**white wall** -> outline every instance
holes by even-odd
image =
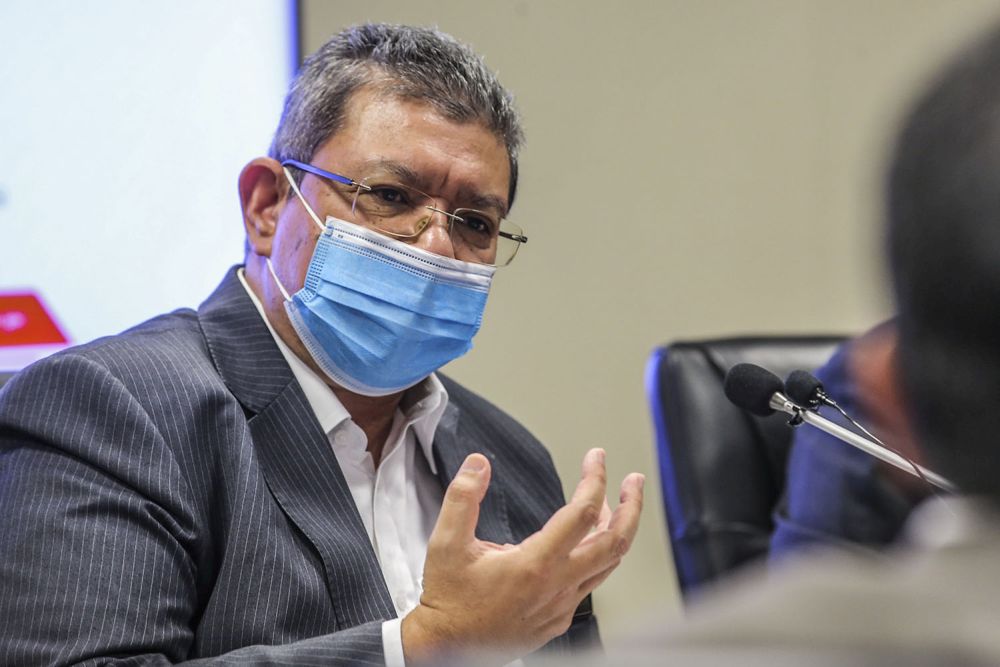
[[[154,315],[183,306],[197,306],[219,282],[228,267],[243,260],[243,232],[236,183],[242,165],[268,149],[292,72],[292,3],[287,0],[230,0],[139,3],[121,0],[81,3],[70,0],[3,0],[0,9],[0,183],[0,294],[24,289],[39,293],[74,344],[117,332]],[[32,360],[35,350],[0,346],[0,368],[19,368]]]

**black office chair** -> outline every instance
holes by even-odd
[[[646,387],[652,413],[669,535],[681,592],[685,598],[699,586],[766,554],[773,525],[772,514],[784,490],[785,468],[792,434],[785,415],[757,418],[732,405],[723,394],[723,379],[728,369],[740,362],[755,363],[784,378],[793,369],[815,370],[829,358],[844,336],[786,336],[778,337],[746,337],[672,343],[653,352],[646,368]]]

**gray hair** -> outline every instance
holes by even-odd
[[[503,141],[508,154],[510,169],[508,206],[513,204],[517,184],[518,151],[523,140],[523,133],[511,94],[505,90],[481,58],[466,45],[436,29],[384,24],[364,24],[348,28],[335,35],[305,61],[290,88],[269,155],[279,161],[290,159],[308,162],[319,148],[344,124],[346,107],[353,93],[365,86],[405,99],[417,100],[430,105],[446,118],[460,123],[479,122]]]

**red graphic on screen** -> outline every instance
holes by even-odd
[[[68,343],[67,339],[54,320],[39,297],[32,293],[0,293],[0,346],[36,345]]]

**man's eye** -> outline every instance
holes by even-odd
[[[404,205],[409,203],[406,193],[402,190],[397,188],[386,186],[373,187],[369,194],[373,196],[383,203],[390,204]]]
[[[487,236],[493,235],[495,225],[488,219],[484,217],[475,215],[471,215],[464,211],[462,215],[463,224],[469,231]]]

